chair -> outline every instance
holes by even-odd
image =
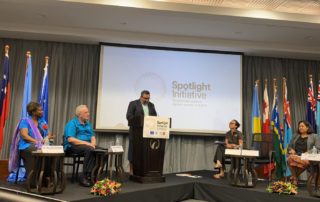
[[[77,154],[66,152],[65,153],[65,158],[71,158],[72,160],[72,162],[71,163],[65,162],[64,163],[65,166],[72,166],[72,175],[71,182],[73,183],[75,179],[78,179],[78,175],[79,169],[80,164],[84,164],[83,163],[84,154]],[[65,136],[63,136],[63,141],[62,146],[64,146],[64,143],[66,140]]]
[[[84,154],[65,153],[65,158],[71,158],[72,160],[72,162],[68,163],[69,162],[64,162],[64,165],[67,166],[72,166],[72,175],[71,182],[73,183],[75,179],[78,179],[78,175],[79,169],[80,164],[84,164],[83,163]]]
[[[258,157],[254,160],[254,164],[263,165],[261,164],[266,164],[269,166],[270,166],[273,161],[274,157],[274,152],[275,154],[273,143],[274,134],[256,133],[252,135],[254,136],[253,137],[252,144],[251,148],[259,151],[259,157]],[[268,168],[268,182],[272,181],[271,180],[271,172],[270,168]]]

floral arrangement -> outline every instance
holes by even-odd
[[[268,186],[267,191],[270,193],[274,193],[285,194],[292,195],[290,194],[296,195],[298,193],[297,188],[298,187],[290,182],[278,181],[274,181]]]
[[[103,179],[105,180],[98,181],[95,183],[91,189],[90,193],[95,195],[106,196],[110,196],[118,193],[122,190],[121,189],[122,184],[111,180],[107,178]]]

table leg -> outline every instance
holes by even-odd
[[[101,156],[100,154],[100,159],[98,160],[100,160],[98,172],[97,176],[97,180],[101,180],[101,175],[103,172],[103,171],[105,164],[105,156],[107,155],[103,154]]]
[[[124,172],[124,170],[122,166],[122,155],[123,157],[122,153],[118,154],[116,156],[116,171],[117,177],[122,178],[123,178]]]
[[[318,163],[314,165],[313,165],[310,176],[309,177],[307,183],[307,189],[309,193],[310,196],[320,197],[319,182],[319,178],[320,172],[319,174],[320,167],[319,169],[320,164]]]
[[[41,162],[41,168],[39,177],[37,181],[38,185],[38,193],[41,194],[42,192],[42,188],[43,176],[45,168],[45,157],[39,157],[39,158]]]
[[[57,158],[59,157],[53,157],[53,158],[52,162],[53,161],[51,165],[51,173],[53,172],[54,177],[53,175],[54,182],[53,182],[54,184],[53,189],[53,193],[56,193],[56,190],[58,182],[57,169],[56,171],[57,167]]]
[[[113,154],[109,154],[110,159],[109,164],[109,178],[112,179],[112,175],[113,165]]]

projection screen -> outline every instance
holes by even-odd
[[[151,101],[155,106],[159,116],[172,117],[172,131],[195,134],[206,133],[225,133],[228,129],[228,124],[231,119],[236,119],[241,121],[242,114],[241,75],[242,55],[234,53],[224,53],[200,50],[161,48],[157,47],[123,46],[119,46],[111,44],[101,44],[99,79],[95,129],[101,130],[109,130],[124,131],[128,130],[126,115],[127,108],[130,101],[139,99],[141,90],[149,90],[151,94]]]

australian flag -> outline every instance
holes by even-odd
[[[306,119],[311,125],[314,133],[317,133],[316,121],[315,117],[316,107],[316,100],[314,96],[313,84],[312,77],[310,74],[310,79],[309,83],[308,92],[307,111]]]

